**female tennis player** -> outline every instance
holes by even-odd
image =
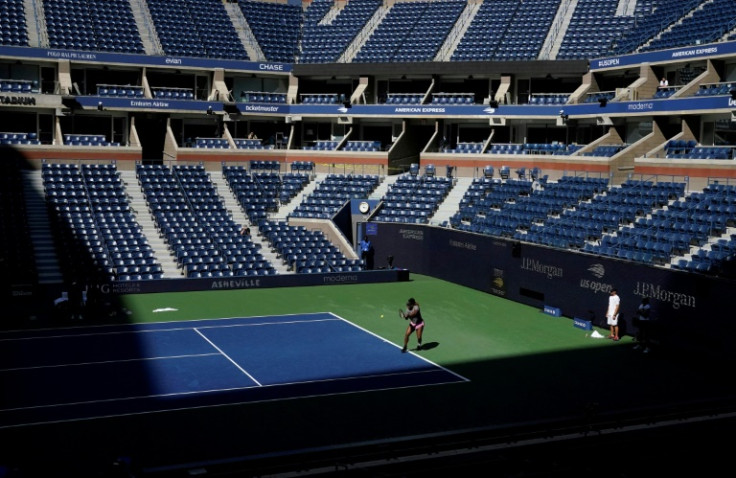
[[[399,315],[406,320],[409,320],[409,324],[406,330],[404,340],[404,345],[402,349],[402,353],[406,353],[409,338],[412,332],[416,331],[416,336],[418,341],[417,350],[421,350],[422,344],[422,333],[425,324],[421,315],[419,304],[416,302],[414,298],[410,298],[407,302],[406,306],[406,310],[399,309]]]

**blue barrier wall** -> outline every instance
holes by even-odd
[[[572,252],[431,226],[383,223],[373,225],[371,239],[378,259],[393,254],[395,266],[463,285],[541,309],[546,305],[560,308],[564,316],[591,320],[595,325],[604,326],[609,290],[616,288],[621,299],[622,327],[624,333],[631,335],[636,332],[633,322],[634,312],[644,296],[650,298],[653,317],[657,319],[661,337],[672,345],[704,348],[710,352],[733,352],[734,320],[727,303],[729,295],[736,285],[733,281],[587,254]],[[384,265],[377,260],[377,267]]]

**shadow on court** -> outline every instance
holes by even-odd
[[[423,344],[421,348],[422,351],[426,351],[434,349],[438,347],[439,346],[439,342],[429,342],[424,344]]]

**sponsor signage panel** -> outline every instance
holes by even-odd
[[[102,293],[116,295],[169,292],[183,292],[205,290],[237,290],[318,285],[330,285],[375,283],[405,281],[409,279],[409,270],[375,270],[345,273],[303,274],[291,274],[264,276],[181,279],[170,279],[105,283],[99,286]]]
[[[560,308],[551,306],[549,305],[545,305],[543,309],[543,312],[548,315],[549,315],[556,317],[561,317],[562,313]]]
[[[0,56],[22,58],[33,58],[41,60],[67,60],[71,61],[113,64],[123,64],[153,66],[169,66],[183,68],[187,67],[208,69],[221,68],[228,70],[269,73],[290,73],[293,65],[285,63],[255,62],[249,61],[229,60],[189,57],[159,56],[146,55],[52,49],[4,46],[0,48]]]
[[[601,58],[589,61],[591,70],[607,69],[647,63],[669,62],[681,60],[685,60],[730,54],[736,53],[736,42],[731,41],[712,44],[694,46],[661,51]]]

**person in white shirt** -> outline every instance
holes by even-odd
[[[617,289],[612,289],[609,297],[607,310],[606,314],[607,322],[610,328],[610,333],[608,338],[618,341],[619,339],[619,329],[618,322],[620,306],[620,298],[617,294]]]

